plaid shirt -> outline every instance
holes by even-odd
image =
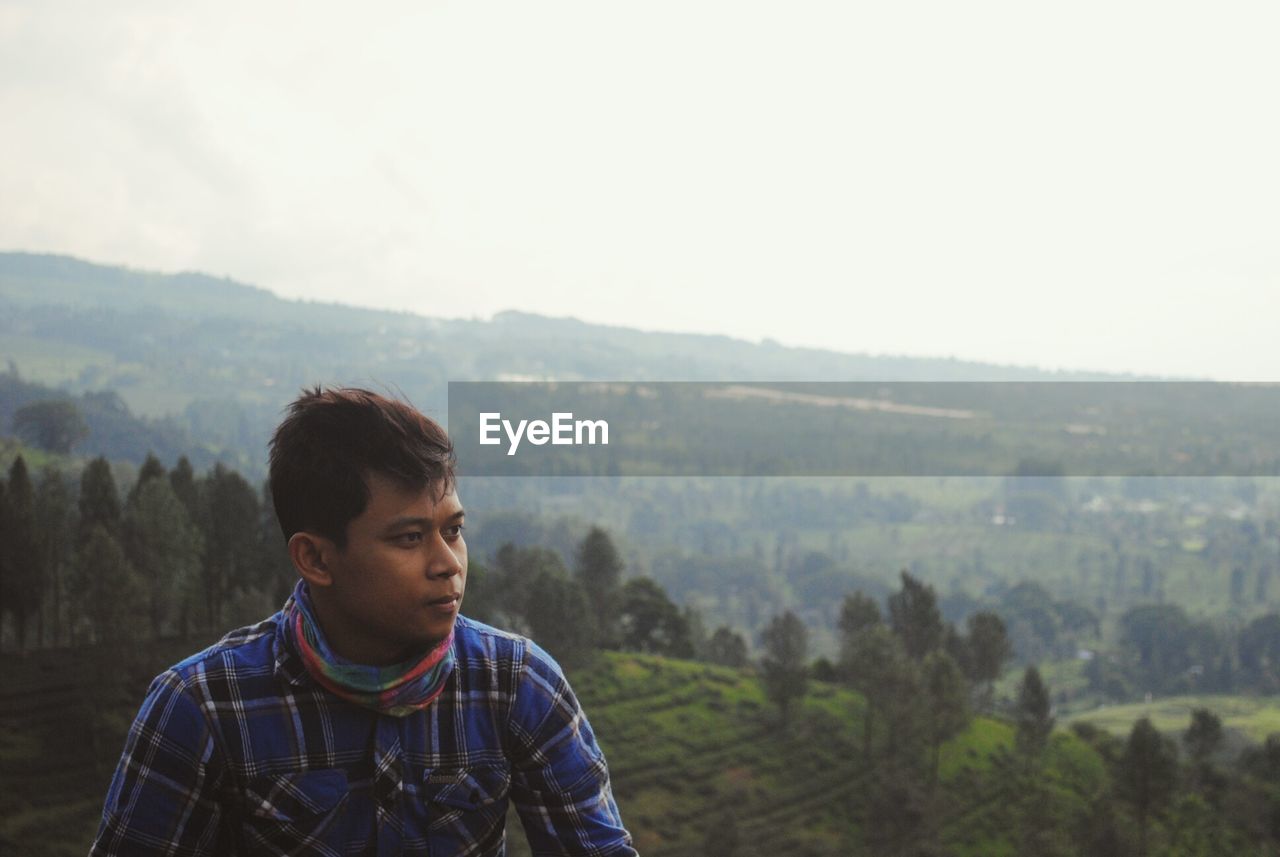
[[[399,719],[344,701],[315,684],[286,640],[279,613],[261,623],[236,631],[155,678],[133,724],[107,796],[103,819],[90,857],[146,855],[420,855],[459,857],[503,855],[508,801],[518,810],[534,855],[635,856],[611,792],[605,760],[581,708],[558,665],[533,642],[460,616],[455,623],[455,666],[440,697],[422,712]]]

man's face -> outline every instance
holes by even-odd
[[[462,536],[463,510],[454,489],[438,499],[434,488],[416,492],[376,473],[365,477],[371,496],[363,513],[348,523],[346,548],[331,547],[324,554],[331,585],[311,588],[319,620],[331,645],[342,656],[358,663],[383,664],[397,663],[444,639],[452,630],[463,595],[467,566],[466,546]]]

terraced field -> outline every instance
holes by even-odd
[[[38,857],[86,853],[101,812],[102,800],[129,721],[146,687],[146,680],[133,676],[122,682],[114,680],[104,684],[103,677],[118,678],[118,671],[99,653],[38,652],[27,659],[6,657],[3,663],[4,682],[0,682],[0,853]],[[141,687],[131,694],[127,691],[141,680]],[[104,711],[106,716],[94,717],[95,708]]]
[[[863,701],[857,694],[816,682],[786,728],[781,727],[756,678],[749,672],[642,655],[609,653],[570,676],[610,761],[617,800],[645,857],[685,857],[724,853],[717,849],[736,839],[744,853],[829,856],[864,854],[861,820],[880,790],[861,759]],[[6,678],[0,696],[0,852],[27,855],[83,855],[94,830],[116,752],[152,669],[140,667],[124,687],[101,688],[94,678],[110,673],[110,665],[83,656],[74,670],[62,667],[54,653],[41,653],[37,659],[5,662]],[[942,809],[929,819],[930,828],[958,854],[1009,854],[1007,814],[1010,800],[996,768],[1007,758],[1012,733],[1007,724],[979,718],[964,734],[944,747],[940,762]],[[1050,780],[1083,800],[1101,786],[1101,764],[1082,744],[1066,734],[1056,737]],[[192,649],[190,644],[175,643],[150,653],[157,670]],[[528,853],[514,830],[509,853],[514,857]],[[94,706],[108,712],[106,719],[89,716]]]

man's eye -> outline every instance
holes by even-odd
[[[397,541],[406,544],[415,544],[423,540],[423,533],[419,532],[408,532],[395,537]]]
[[[451,539],[459,537],[465,528],[463,525],[459,524],[445,528],[444,533],[445,537]]]

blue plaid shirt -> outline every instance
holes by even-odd
[[[439,698],[421,712],[399,719],[344,701],[316,684],[286,640],[278,613],[261,623],[236,631],[156,677],[133,724],[107,796],[103,819],[90,857],[146,855],[424,855],[448,857],[503,855],[508,802],[516,806],[534,855],[635,856],[611,792],[605,760],[588,723],[559,666],[533,642],[460,616],[455,623],[455,668]]]

